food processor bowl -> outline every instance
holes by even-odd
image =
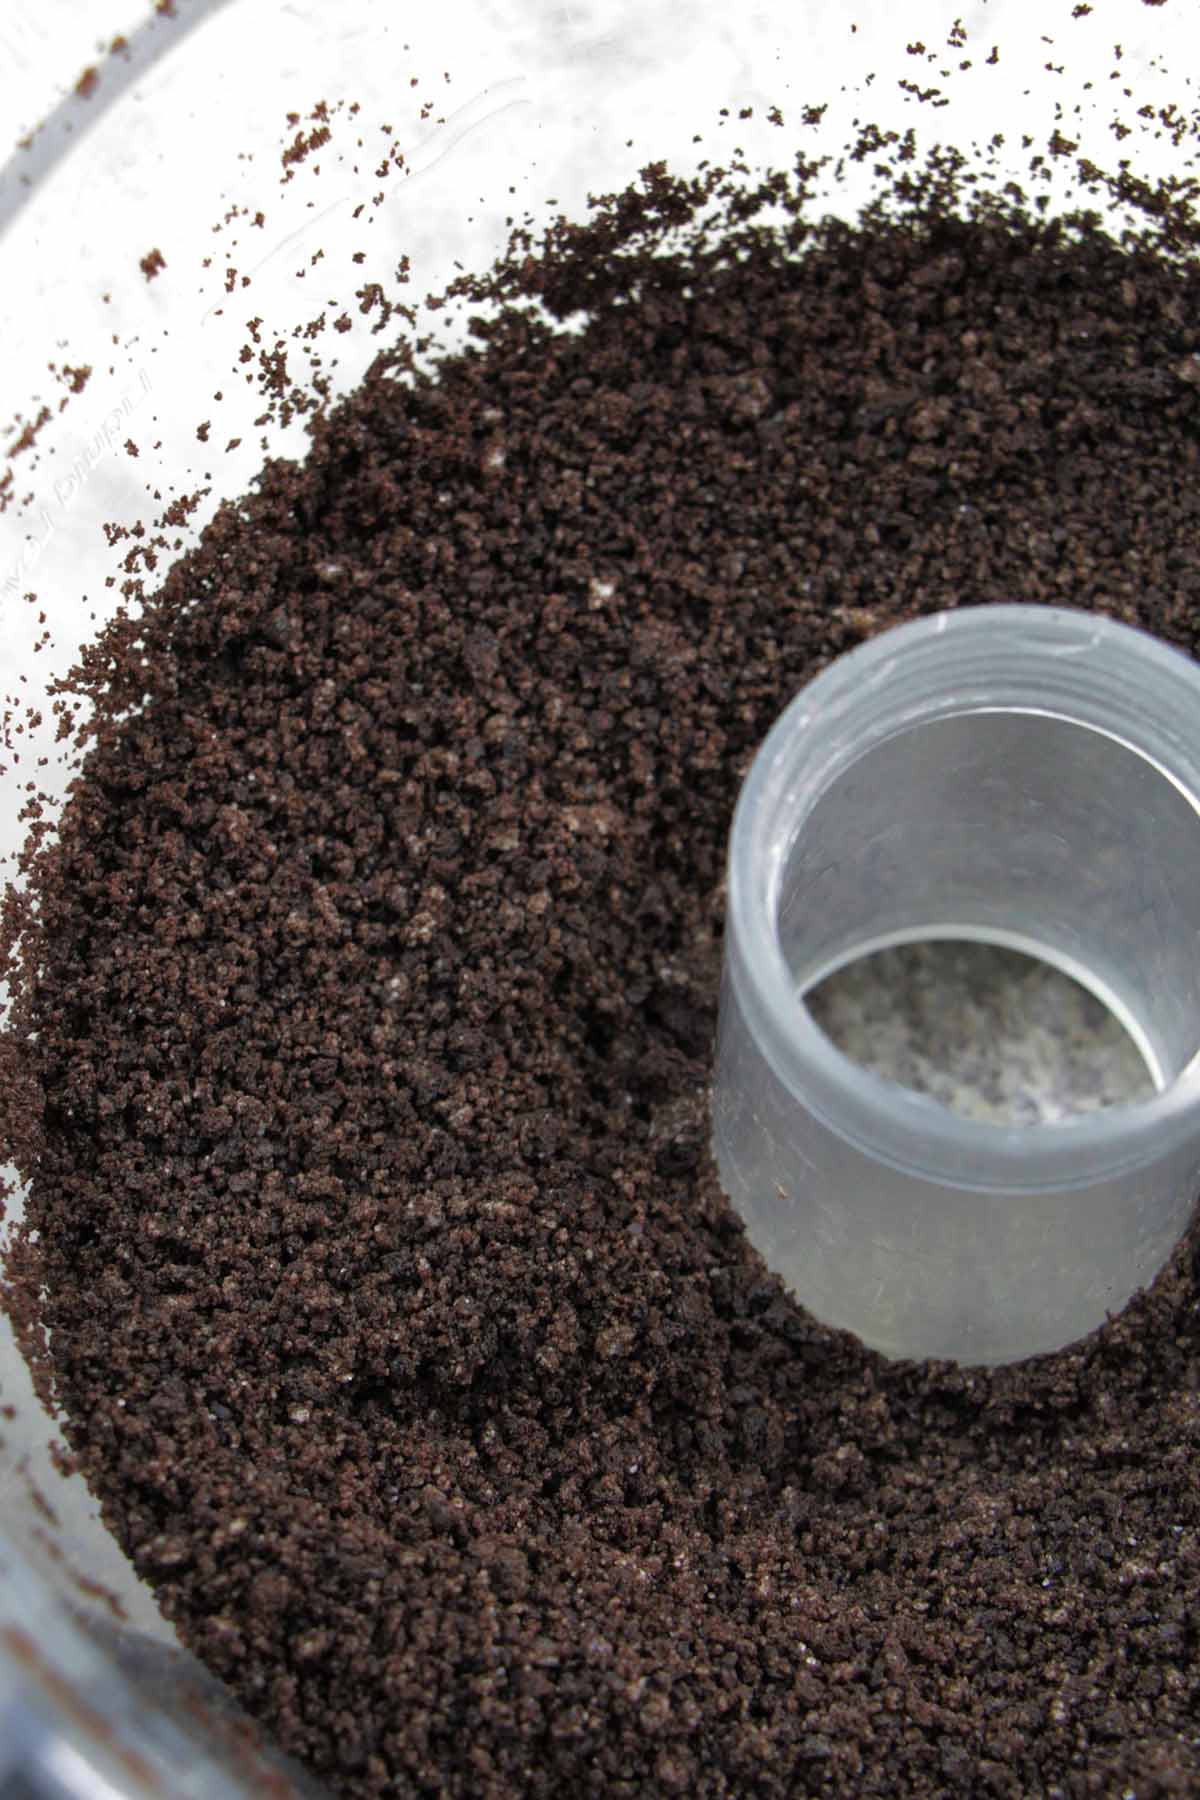
[[[420,301],[503,251],[512,225],[585,214],[589,195],[619,191],[652,162],[685,177],[713,164],[790,167],[798,154],[820,160],[814,207],[853,218],[878,186],[873,154],[848,155],[866,125],[965,151],[999,192],[1007,180],[1059,207],[1079,199],[1078,158],[1111,165],[1118,123],[1121,155],[1148,178],[1180,166],[1185,152],[1155,109],[1178,98],[1189,49],[1189,8],[1012,0],[912,0],[900,22],[889,0],[803,6],[772,0],[741,10],[706,0],[445,0],[438,8],[250,0],[124,0],[100,11],[73,0],[15,0],[0,21],[0,343],[0,662],[7,699],[0,818],[4,879],[18,883],[32,822],[52,818],[76,767],[54,685],[103,626],[193,542],[218,504],[246,492],[266,454],[302,454],[314,382],[331,398],[349,391],[398,334],[452,346],[465,331],[463,307],[423,313]],[[250,1724],[190,1657],[108,1532],[79,1476],[65,1473],[44,1368],[36,1391],[9,1320],[0,1323],[0,1796],[300,1793],[305,1777],[274,1760]],[[1045,150],[1054,132],[1075,146],[1057,159]]]

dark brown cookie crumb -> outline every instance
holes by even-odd
[[[746,761],[784,702],[826,660],[895,619],[958,604],[1020,599],[1100,608],[1195,651],[1200,624],[1199,277],[1096,230],[920,209],[850,227],[760,227],[751,201],[670,255],[656,239],[691,218],[690,199],[658,174],[582,229],[462,292],[504,303],[433,377],[382,360],[358,395],[315,423],[308,462],[271,465],[92,664],[101,705],[86,769],[26,911],[8,1133],[24,1143],[29,1225],[11,1270],[27,1343],[65,1402],[68,1438],[121,1541],[187,1639],[289,1749],[345,1795],[1187,1794],[1197,1788],[1200,1352],[1193,1246],[1119,1319],[1074,1351],[998,1373],[885,1364],[798,1310],[747,1247],[707,1163],[706,1093],[719,959],[724,835]]]

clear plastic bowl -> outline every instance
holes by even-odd
[[[173,497],[199,496],[187,519],[169,528],[173,545],[188,545],[220,500],[246,490],[266,449],[303,452],[303,419],[265,424],[258,365],[238,362],[249,318],[303,386],[311,346],[296,325],[343,307],[354,329],[315,341],[333,392],[347,391],[382,344],[359,298],[408,258],[413,301],[503,248],[509,215],[582,214],[588,193],[619,190],[648,162],[665,159],[681,174],[742,149],[748,162],[779,164],[847,144],[859,119],[964,147],[993,145],[992,173],[1039,188],[1022,134],[1042,144],[1064,118],[1083,155],[1110,161],[1114,116],[1131,132],[1120,150],[1148,175],[1173,166],[1180,152],[1138,105],[1178,99],[1169,71],[1190,66],[1190,9],[1117,0],[1076,21],[1069,0],[1031,10],[1023,0],[909,4],[901,22],[889,0],[803,6],[772,0],[746,11],[705,0],[457,0],[399,11],[365,0],[340,4],[115,0],[102,20],[81,0],[14,0],[0,19],[0,116],[12,155],[0,168],[0,412],[7,455],[37,421],[36,439],[0,469],[13,475],[0,516],[0,659],[17,711],[0,791],[0,854],[12,858],[24,841],[27,780],[53,801],[71,777],[46,686],[121,603],[128,541],[107,542],[102,526],[154,520]],[[229,1763],[221,1741],[239,1731],[106,1531],[80,1482],[59,1476],[47,1451],[55,1434],[4,1324],[0,1350],[0,1439],[0,1792],[210,1795],[288,1788],[250,1746]],[[827,174],[828,208],[852,216],[873,191],[870,159]],[[328,123],[329,141],[285,164],[284,148]],[[949,104],[923,107],[912,89],[939,86]],[[802,121],[807,104],[828,104],[819,128]],[[166,266],[148,280],[140,264],[157,250]]]

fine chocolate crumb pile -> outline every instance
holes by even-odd
[[[1193,1243],[1118,1320],[1072,1351],[995,1373],[886,1363],[801,1312],[749,1249],[708,1164],[706,1104],[720,955],[724,842],[741,774],[780,707],[827,660],[895,619],[962,603],[1020,600],[1097,607],[1195,652],[1200,632],[1200,279],[1191,266],[1113,243],[1094,226],[924,207],[851,226],[767,227],[734,206],[703,241],[621,233],[619,200],[599,227],[560,236],[553,263],[515,262],[470,348],[426,374],[383,358],[359,393],[317,421],[306,463],[272,463],[84,672],[102,704],[85,768],[25,911],[9,1106],[31,1189],[10,1300],[65,1409],[65,1434],[112,1527],[186,1639],[287,1748],[342,1795],[1185,1795],[1200,1785],[1200,1327]],[[654,173],[632,211],[677,226],[681,195]]]

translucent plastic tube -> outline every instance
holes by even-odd
[[[724,978],[713,1103],[713,1147],[723,1182],[761,1253],[809,1310],[890,1355],[995,1364],[1058,1348],[1093,1329],[1157,1274],[1187,1224],[1200,1178],[1200,670],[1186,657],[1137,630],[1075,610],[1006,605],[943,614],[898,627],[841,658],[792,701],[761,747],[738,801],[730,842]],[[817,1028],[802,995],[842,965],[891,944],[942,937],[1000,943],[1028,952],[1083,982],[1118,1016],[1142,1051],[1157,1089],[1151,1099],[1049,1124],[1009,1127],[971,1120],[858,1066]]]

